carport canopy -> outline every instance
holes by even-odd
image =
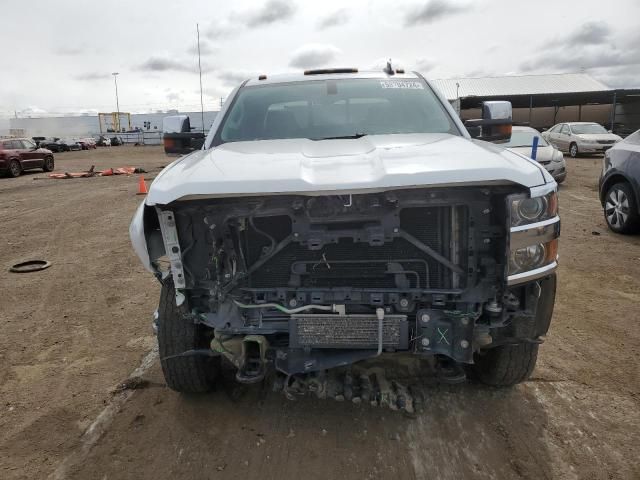
[[[615,120],[616,105],[640,102],[640,88],[622,89],[612,89],[585,73],[568,73],[566,74],[529,75],[473,78],[459,78],[432,80],[431,82],[450,102],[460,100],[459,108],[463,110],[481,107],[482,101],[495,100],[509,100],[514,108],[527,108],[580,106],[587,105],[612,105],[610,119],[612,126]]]

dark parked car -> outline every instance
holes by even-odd
[[[605,153],[602,172],[599,183],[600,200],[603,206],[605,219],[611,230],[618,233],[632,233],[640,231],[640,129],[618,143]]]
[[[96,143],[94,139],[92,138],[85,138],[77,140],[77,143],[81,146],[82,150],[96,149]]]
[[[50,150],[38,147],[32,140],[24,138],[0,139],[0,172],[8,175],[12,177],[17,177],[25,170],[40,168],[46,172],[51,172],[54,168],[54,158],[53,154]]]
[[[46,149],[56,153],[64,151],[69,151],[69,146],[63,141],[58,138],[50,138],[34,137],[34,141],[37,138],[36,144],[38,147]]]
[[[83,149],[83,146],[77,141],[69,139],[63,141],[70,151],[79,151]]]

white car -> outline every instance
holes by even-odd
[[[543,165],[558,183],[562,183],[566,178],[566,164],[562,152],[546,142],[540,132],[530,127],[513,126],[510,140],[506,143],[500,144],[512,151],[531,157],[534,137],[538,137],[538,146],[536,154],[536,161]]]
[[[609,132],[601,125],[593,122],[567,122],[555,125],[547,131],[542,133],[543,138],[548,142],[563,152],[567,152],[574,158],[581,154],[603,153],[622,139],[620,136]]]
[[[186,393],[210,390],[223,360],[237,368],[236,379],[244,383],[260,382],[272,370],[283,379],[303,378],[318,393],[327,392],[327,370],[351,367],[349,388],[400,406],[402,395],[379,393],[366,372],[358,370],[361,361],[383,355],[410,355],[433,359],[443,380],[464,380],[464,366],[471,366],[482,381],[492,385],[512,385],[528,378],[535,365],[539,343],[549,327],[555,295],[559,220],[557,213],[557,183],[539,163],[496,145],[472,138],[448,102],[420,74],[395,71],[388,65],[383,72],[361,72],[356,69],[330,69],[249,79],[231,93],[214,122],[203,147],[167,166],[155,179],[130,225],[133,248],[146,268],[163,284],[155,321],[162,367],[168,387]],[[508,102],[485,102],[482,120],[470,125],[476,135],[481,125],[483,138],[503,139],[508,135],[512,112]]]

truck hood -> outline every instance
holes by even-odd
[[[214,148],[195,152],[177,160],[163,170],[151,185],[146,201],[146,205],[167,204],[176,200],[203,197],[220,197],[292,193],[313,195],[334,192],[348,193],[396,188],[469,184],[503,184],[514,183],[529,187],[541,185],[549,181],[536,162],[492,144],[447,134],[369,135],[358,139],[336,139],[316,141],[307,139],[292,139],[226,143]]]

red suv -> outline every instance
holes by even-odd
[[[17,177],[25,170],[40,168],[46,172],[51,172],[54,168],[54,158],[53,154],[50,150],[42,148],[38,148],[31,140],[23,138],[13,138],[9,139],[0,139],[0,173],[5,173],[12,177]]]

